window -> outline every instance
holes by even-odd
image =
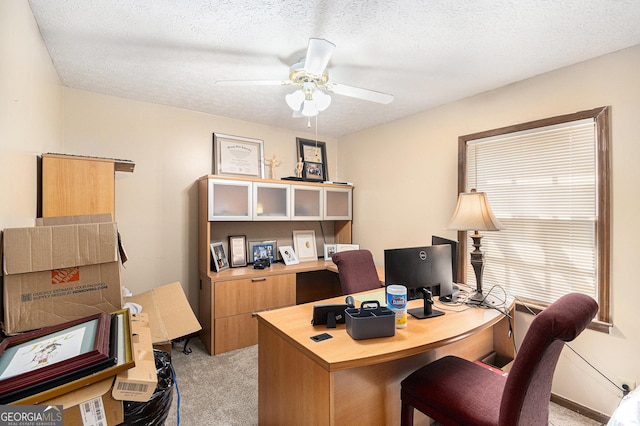
[[[498,232],[483,232],[482,249],[485,255],[484,286],[487,291],[494,285],[501,285],[511,294],[540,307],[546,306],[568,292],[579,292],[592,296],[601,305],[597,320],[610,323],[609,294],[610,247],[609,140],[608,107],[594,109],[459,137],[459,192],[467,192],[473,188],[486,193],[494,213],[506,228]],[[475,286],[475,276],[468,261],[458,273],[468,283]],[[467,240],[463,232],[459,237],[462,252],[467,260]]]

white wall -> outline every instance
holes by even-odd
[[[340,139],[338,144],[339,174],[356,185],[354,193],[354,241],[373,251],[377,265],[383,265],[384,248],[429,244],[433,234],[456,238],[456,233],[443,230],[455,206],[457,195],[457,138],[462,135],[607,105],[611,106],[612,152],[612,306],[614,326],[610,334],[586,330],[571,346],[612,379],[627,378],[640,383],[640,365],[636,362],[640,351],[640,328],[637,324],[637,274],[634,267],[640,233],[635,218],[640,202],[637,196],[640,171],[637,163],[640,158],[640,85],[637,80],[640,67],[640,45],[635,47],[543,75]],[[619,401],[619,392],[569,350],[565,348],[556,375],[554,393],[610,416]],[[531,317],[518,313],[517,335],[522,338]],[[344,161],[350,158],[358,158],[357,162]]]
[[[1,1],[0,6],[0,229],[11,227],[33,226],[37,208],[37,156],[44,152],[54,152],[59,150],[62,142],[62,86],[43,42],[27,1]]]
[[[63,153],[125,159],[135,161],[134,173],[116,172],[116,221],[129,257],[121,276],[122,284],[135,294],[168,283],[180,281],[193,308],[197,312],[198,289],[197,214],[198,199],[196,181],[199,177],[212,173],[212,133],[217,132],[264,140],[265,159],[274,155],[283,162],[277,169],[278,176],[293,176],[296,162],[296,137],[314,139],[316,134],[301,134],[280,128],[270,127],[253,123],[94,93],[64,88],[64,140]],[[319,135],[318,139],[327,143],[327,160],[330,176],[335,176],[337,160],[336,139]]]

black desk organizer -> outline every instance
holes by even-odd
[[[346,328],[347,332],[352,338],[357,340],[381,337],[395,336],[395,313],[386,307],[381,307],[378,301],[373,301],[363,301],[360,308],[349,308],[345,310],[346,320]]]

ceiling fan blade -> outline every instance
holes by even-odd
[[[305,72],[314,76],[320,76],[324,71],[336,46],[336,45],[324,39],[312,38],[309,41],[304,68]]]
[[[287,85],[291,84],[291,80],[218,80],[213,84],[223,86],[264,86],[283,85]]]
[[[343,95],[383,104],[387,104],[393,101],[394,97],[393,95],[368,89],[360,88],[343,84],[328,82],[326,85],[327,89],[332,92],[338,94]]]

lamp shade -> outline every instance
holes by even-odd
[[[487,231],[496,231],[504,228],[493,213],[489,204],[485,193],[473,191],[459,194],[457,205],[454,213],[446,229],[465,231],[471,230],[478,231],[482,230]]]

